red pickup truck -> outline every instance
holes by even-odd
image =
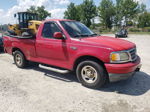
[[[105,83],[107,79],[111,82],[122,80],[126,79],[131,76],[137,71],[139,71],[141,66],[139,57],[136,52],[136,46],[134,43],[124,40],[105,36],[101,36],[94,33],[88,28],[83,24],[79,22],[71,20],[57,19],[53,20],[48,20],[43,22],[40,26],[37,34],[35,38],[23,37],[18,37],[10,35],[6,35],[2,38],[4,38],[4,49],[6,53],[13,55],[15,64],[20,68],[26,67],[29,61],[36,62],[42,64],[50,65],[66,69],[72,71],[76,71],[77,79],[85,86],[91,88],[96,88],[100,87]]]

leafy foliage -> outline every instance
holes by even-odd
[[[96,6],[93,1],[94,0],[84,0],[82,4],[80,6],[80,11],[81,9],[80,15],[81,13],[80,17],[81,15],[81,21],[86,25],[89,27],[90,27],[92,23],[91,20],[92,19],[97,15]]]
[[[150,27],[150,13],[146,12],[143,13],[139,15],[138,23],[138,27],[142,28],[146,27]]]
[[[70,19],[80,21],[82,22],[89,27],[94,28],[95,26],[98,27],[101,26],[102,27],[106,29],[110,29],[114,26],[116,26],[118,27],[122,25],[131,26],[138,26],[139,28],[150,27],[150,13],[146,11],[146,5],[144,4],[139,4],[137,1],[133,0],[115,0],[115,3],[114,0],[102,0],[97,8],[93,1],[94,0],[83,0],[83,2],[79,5],[75,5],[74,3],[70,3],[68,6],[68,7],[64,14],[65,15],[64,18],[66,19]],[[50,13],[46,10],[44,6],[38,7],[32,6],[27,10],[28,12],[37,13],[41,21],[51,16],[51,13]],[[94,23],[94,18],[97,17],[98,15],[100,19],[100,23],[99,26],[96,26]]]
[[[96,6],[93,1],[94,0],[84,0],[82,4],[78,5],[76,5],[76,7],[74,3],[70,3],[70,4],[67,9],[67,11],[65,11],[64,16],[65,14],[64,18],[67,19],[71,19],[79,21],[81,21],[89,27],[92,23],[91,20],[92,19],[97,15]]]
[[[101,23],[103,23],[103,25],[107,28],[111,29],[112,27],[113,22],[114,20],[115,8],[113,2],[110,0],[102,0],[99,7],[98,6],[99,15]]]
[[[110,0],[102,0],[100,4],[98,10],[99,8],[99,14],[101,23],[103,23],[106,28],[110,28],[113,26],[111,25],[117,26],[126,25],[126,26],[130,25],[130,26],[134,24],[133,22],[132,24],[132,20],[136,21],[137,18],[139,14],[140,13],[144,12],[146,10],[146,6],[144,4],[140,4],[134,0],[116,0],[115,4]]]
[[[63,18],[68,19],[75,20],[79,21],[80,20],[79,11],[78,7],[77,6],[76,7],[74,3],[70,3],[70,4],[67,9],[67,11],[65,11],[64,15],[66,16]]]
[[[51,13],[50,13],[46,10],[44,6],[37,7],[33,6],[31,6],[28,10],[27,8],[27,12],[36,13],[38,14],[39,20],[45,20],[46,18],[51,16]]]

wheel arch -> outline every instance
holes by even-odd
[[[15,47],[13,48],[12,49],[12,54],[13,56],[15,51],[20,51],[25,57],[26,58],[25,54],[23,52],[20,48]]]
[[[28,60],[27,60],[25,55],[21,49],[15,47],[12,49],[12,53],[14,60],[15,63],[18,68],[23,68],[27,67],[28,63]],[[16,60],[16,55],[19,54],[21,59],[19,60],[21,60],[18,65],[18,62]]]
[[[78,64],[83,61],[89,60],[94,61],[98,63],[107,71],[103,61],[96,57],[88,55],[84,55],[86,56],[81,56],[76,59],[73,66],[73,70],[76,70]]]

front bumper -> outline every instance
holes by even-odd
[[[110,82],[114,82],[127,79],[133,75],[134,75],[135,72],[140,70],[141,66],[141,61],[139,57],[138,57],[136,61],[134,62],[127,63],[121,64],[105,64],[105,66],[109,75],[109,80]]]

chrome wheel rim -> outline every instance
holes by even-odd
[[[22,63],[22,59],[20,55],[18,53],[16,56],[16,63],[17,65],[21,65]]]
[[[81,75],[84,81],[91,84],[91,83],[95,83],[96,79],[97,81],[98,76],[97,72],[95,68],[91,66],[84,66],[81,71]]]

